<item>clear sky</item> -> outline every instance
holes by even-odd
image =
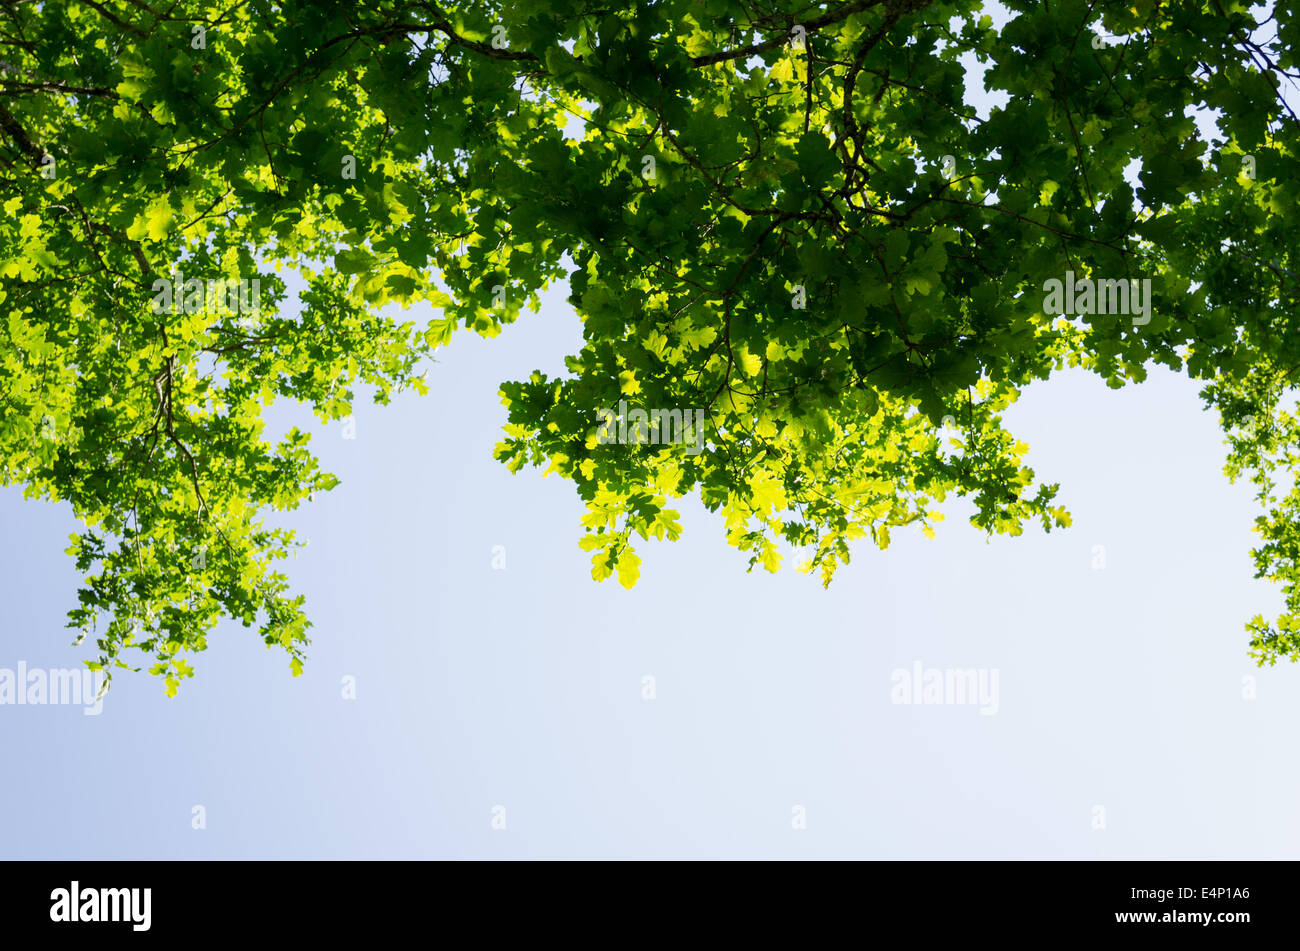
[[[1300,846],[1300,764],[1289,754],[1300,709],[1297,667],[1252,668],[1242,621],[1280,603],[1271,585],[1250,579],[1251,491],[1223,478],[1221,435],[1188,381],[1160,370],[1146,385],[1116,392],[1081,372],[1030,387],[1008,417],[1040,475],[1059,482],[1076,521],[1068,531],[985,540],[954,506],[934,541],[901,530],[886,553],[861,543],[829,590],[797,572],[745,574],[743,556],[726,546],[718,518],[688,503],[681,542],[646,545],[641,583],[632,591],[593,582],[577,541],[582,508],[569,484],[528,469],[513,477],[489,456],[504,418],[497,383],[558,365],[580,329],[559,293],[492,342],[459,336],[430,373],[430,394],[357,410],[355,440],[337,424],[317,428],[314,447],[343,483],[291,517],[312,543],[289,569],[316,622],[310,663],[300,679],[248,629],[225,624],[175,700],[152,677],[120,675],[96,717],[75,706],[1,706],[0,856],[8,858],[649,856],[1112,857],[1289,856]],[[0,667],[76,667],[83,656],[62,627],[78,578],[63,549],[74,524],[64,508],[24,501],[14,488],[0,492]],[[932,667],[998,671],[996,714],[973,704],[895,704],[894,670]],[[356,700],[343,700],[343,677],[356,677]],[[505,546],[505,570],[493,569],[493,546]],[[193,806],[204,806],[206,829],[193,829]],[[505,829],[493,829],[494,806],[504,806]],[[643,699],[645,675],[654,676],[654,700]]]
[[[642,545],[642,579],[634,591],[591,581],[589,557],[578,548],[580,505],[571,485],[528,469],[514,476],[490,457],[505,416],[496,387],[539,368],[555,374],[580,340],[580,324],[559,289],[495,341],[460,335],[431,368],[429,395],[358,407],[353,440],[293,407],[276,407],[275,426],[313,426],[315,450],[343,484],[287,518],[312,543],[287,569],[317,626],[305,676],[291,679],[286,658],[237,624],[224,624],[174,700],[155,677],[120,674],[97,717],[76,706],[0,706],[0,858],[869,857],[1290,857],[1300,851],[1300,762],[1292,754],[1300,707],[1300,667],[1253,668],[1242,623],[1282,603],[1274,587],[1251,578],[1252,490],[1222,477],[1223,439],[1189,381],[1157,368],[1147,384],[1117,392],[1079,371],[1030,387],[1007,417],[1040,477],[1059,482],[1074,528],[987,541],[953,504],[934,541],[900,530],[886,553],[861,542],[829,590],[795,571],[746,574],[744,556],[725,545],[720,518],[687,501],[682,541]],[[28,502],[13,488],[0,491],[0,668],[74,668],[88,655],[62,627],[79,579],[65,548],[74,524],[66,508]],[[921,668],[996,671],[996,705],[898,703],[897,676]],[[356,700],[344,699],[343,678],[355,678]],[[493,568],[495,545],[504,547],[505,569]]]

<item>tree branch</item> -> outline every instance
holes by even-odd
[[[779,47],[789,41],[789,35],[780,35],[772,39],[740,48],[691,58],[692,65],[702,67],[734,59],[747,57]],[[856,13],[887,2],[887,0],[854,0],[854,1],[800,24],[809,33],[841,21]]]

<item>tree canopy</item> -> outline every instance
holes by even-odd
[[[459,331],[494,336],[552,282],[566,281],[585,336],[563,373],[502,384],[509,421],[495,455],[513,470],[539,464],[571,481],[589,511],[581,521],[596,580],[637,581],[637,541],[679,537],[674,499],[696,494],[751,564],[777,571],[782,540],[810,554],[805,567],[828,584],[858,538],[888,546],[892,530],[915,525],[929,535],[949,497],[969,498],[979,530],[1012,534],[1071,522],[1001,419],[1021,387],[1065,367],[1088,368],[1114,387],[1143,380],[1153,363],[1188,373],[1223,420],[1229,476],[1251,479],[1259,491],[1257,575],[1282,583],[1285,611],[1246,624],[1257,662],[1300,657],[1300,425],[1291,397],[1300,362],[1296,204],[1300,125],[1286,98],[1297,72],[1298,4],[1281,0],[1265,13],[1235,0],[1008,0],[1001,29],[978,0],[714,0],[317,3],[45,0],[4,4],[0,27],[0,481],[69,505],[84,527],[68,549],[86,578],[68,625],[92,636],[103,670],[147,663],[173,693],[222,617],[252,626],[300,672],[311,623],[278,564],[299,541],[267,518],[335,485],[298,429],[274,444],[263,436],[263,408],[281,397],[305,402],[324,421],[347,417],[361,385],[385,403],[399,389],[423,390],[426,358]],[[632,409],[701,411],[706,427],[701,445],[639,430]],[[997,104],[982,115],[965,94],[972,57]],[[621,405],[617,437],[599,411]],[[284,274],[306,282],[293,302]]]

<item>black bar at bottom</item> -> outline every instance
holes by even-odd
[[[122,940],[202,937],[375,938],[406,936],[414,926],[436,922],[446,938],[496,935],[515,926],[535,938],[586,934],[675,940],[703,925],[737,931],[789,928],[810,937],[832,926],[846,925],[861,938],[900,933],[922,939],[1064,935],[1216,940],[1279,934],[1293,919],[1295,865],[1289,862],[1199,861],[1074,862],[1020,861],[630,862],[60,862],[0,863],[0,918],[7,938],[21,935]]]

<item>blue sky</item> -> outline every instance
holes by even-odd
[[[300,679],[249,630],[224,625],[175,700],[152,677],[119,675],[97,718],[73,706],[0,706],[0,748],[8,766],[0,797],[0,855],[7,858],[786,857],[1282,857],[1300,846],[1300,766],[1286,754],[1300,707],[1296,667],[1252,668],[1242,621],[1281,602],[1274,588],[1250,578],[1250,487],[1225,482],[1220,432],[1187,380],[1158,370],[1147,384],[1116,392],[1081,371],[1030,387],[1007,416],[1040,476],[1056,482],[1076,519],[1070,530],[987,540],[953,506],[934,541],[901,530],[886,553],[861,544],[829,590],[795,571],[746,574],[744,557],[724,544],[719,518],[687,503],[682,541],[645,545],[641,581],[633,591],[593,582],[578,542],[581,507],[570,485],[530,469],[513,476],[490,457],[504,417],[496,386],[538,368],[554,370],[580,330],[559,291],[493,342],[459,336],[430,372],[430,394],[357,409],[355,440],[318,425],[313,447],[343,484],[289,517],[311,543],[288,568],[316,623],[309,665]],[[79,579],[64,549],[71,515],[3,490],[0,517],[9,543],[0,554],[0,667],[73,667],[83,658],[61,626]],[[974,704],[893,704],[894,670],[923,668],[998,670],[998,712],[984,716]],[[305,411],[277,407],[277,423],[311,423]],[[356,700],[343,699],[342,678],[355,677]],[[493,546],[504,546],[505,570],[493,569]],[[193,829],[194,806],[203,806],[206,828]],[[654,700],[642,699],[646,675],[654,677]]]
[[[891,858],[1288,857],[1300,850],[1300,764],[1289,754],[1300,709],[1300,668],[1254,669],[1246,655],[1245,619],[1282,603],[1274,587],[1251,578],[1251,488],[1225,481],[1221,432],[1187,380],[1156,368],[1147,384],[1117,392],[1079,371],[1030,387],[1007,415],[1009,428],[1032,446],[1028,461],[1074,513],[1072,529],[990,540],[968,525],[958,502],[933,540],[900,530],[885,553],[861,542],[829,590],[795,571],[745,573],[745,557],[725,544],[719,518],[686,501],[681,542],[643,545],[641,581],[633,591],[591,581],[589,557],[578,548],[580,506],[571,485],[529,469],[513,476],[490,457],[505,417],[496,388],[537,368],[556,374],[580,344],[580,323],[558,289],[495,341],[459,335],[429,371],[430,394],[357,409],[354,440],[295,407],[275,407],[274,427],[313,427],[313,448],[342,484],[287,518],[311,543],[287,569],[317,626],[305,675],[291,679],[285,657],[236,624],[223,625],[175,700],[152,677],[119,675],[98,717],[70,705],[0,705],[0,858],[870,857]],[[0,668],[75,668],[87,656],[62,626],[80,579],[64,549],[74,524],[66,507],[28,502],[15,487],[0,491]],[[997,713],[969,703],[896,704],[896,672],[921,669],[997,671]],[[344,699],[343,678],[355,678],[356,699]]]

